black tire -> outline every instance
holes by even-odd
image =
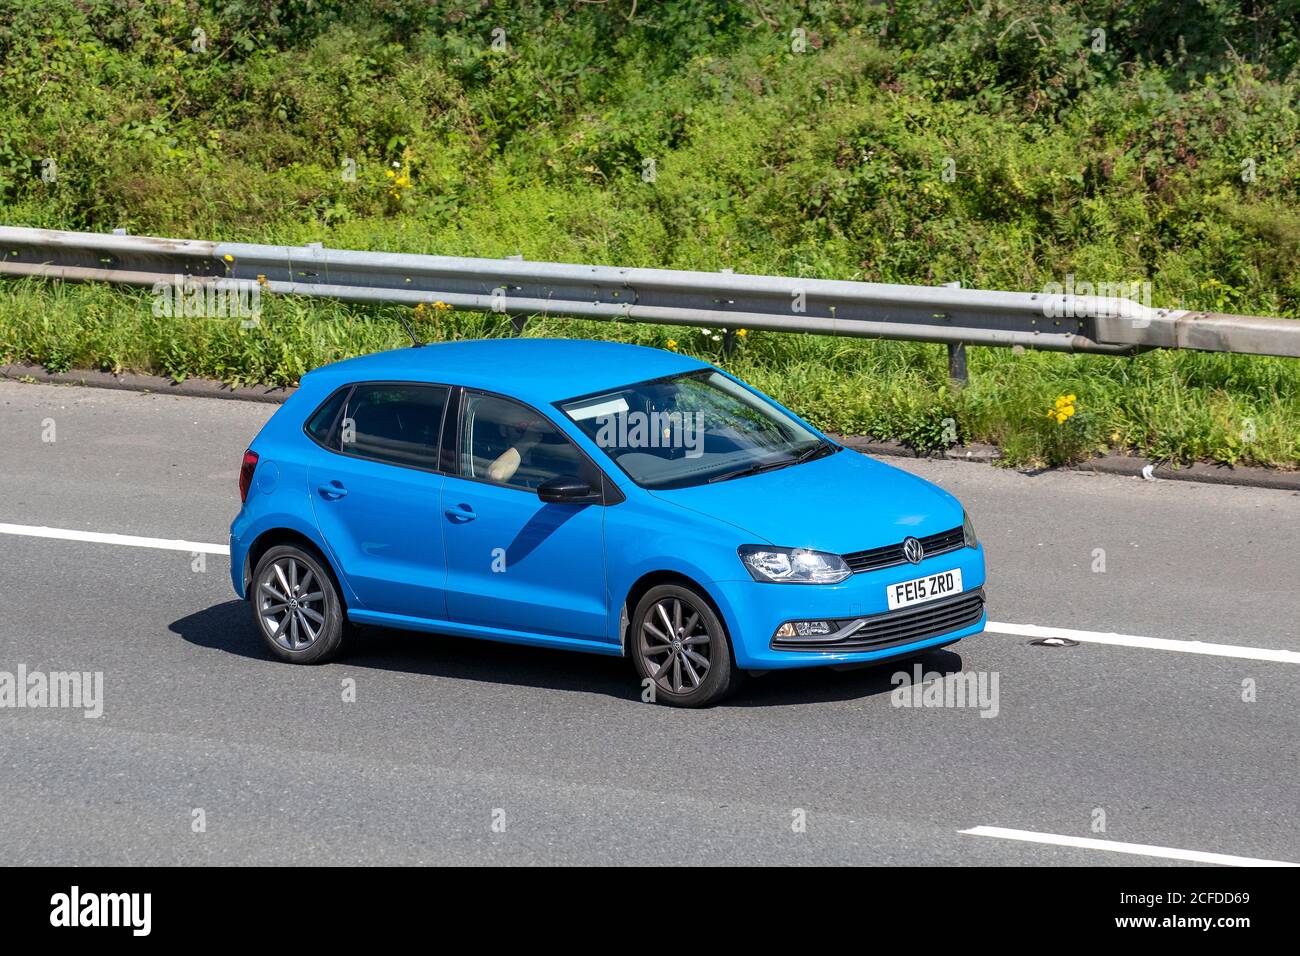
[[[341,651],[350,630],[334,575],[316,551],[295,545],[288,544],[271,547],[260,559],[253,573],[249,591],[249,603],[258,632],[273,655],[283,661],[299,664],[317,664],[336,658]],[[285,622],[279,629],[274,629],[277,621]],[[290,573],[290,568],[297,568],[297,573]]]
[[[654,701],[680,707],[705,707],[717,703],[734,690],[740,680],[725,627],[706,599],[696,589],[674,584],[653,587],[638,601],[629,626],[629,650],[644,690],[651,689]],[[707,634],[707,643],[697,640]]]

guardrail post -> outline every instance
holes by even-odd
[[[947,347],[949,376],[951,380],[962,385],[967,384],[969,379],[967,361],[966,347],[965,343],[949,343]]]
[[[721,354],[723,358],[730,358],[734,351],[736,340],[735,328],[729,326],[724,329],[723,339],[721,347]],[[734,274],[734,269],[730,268],[724,268],[718,271],[723,274]]]
[[[723,357],[730,358],[734,351],[737,336],[735,330],[728,328],[724,333],[724,335],[721,349]]]
[[[967,385],[969,378],[966,349],[966,343],[962,342],[947,343],[948,367],[949,379],[960,385]],[[961,281],[946,283],[944,287],[953,288],[961,288]]]
[[[511,321],[514,337],[523,337],[527,321],[527,317],[523,315],[512,315]],[[522,254],[516,254],[505,257],[508,261],[517,261],[521,262],[525,259]]]

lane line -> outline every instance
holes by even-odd
[[[1282,663],[1300,663],[1300,651],[1296,651],[1206,642],[1169,639],[1043,626],[989,621],[986,626],[986,631],[1007,635],[1034,638],[1060,637],[1082,642]],[[229,556],[229,546],[220,544],[34,526],[0,523],[0,534],[106,544]]]
[[[978,826],[958,832],[962,834],[1120,853],[1142,856],[1241,867],[1300,867],[1300,863],[1245,857],[1216,853],[1150,845],[1053,834],[988,826]]]
[[[1010,635],[1037,638],[1059,637],[1083,642],[1226,657],[1288,663],[1300,663],[1300,652],[1295,651],[1197,641],[1179,640],[1041,626],[995,622],[989,621],[986,626],[987,631]]]
[[[229,555],[229,547],[224,545],[190,541],[178,539],[167,539],[44,527],[0,523],[0,533],[22,536],[97,543],[207,554]]]

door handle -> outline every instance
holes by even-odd
[[[326,484],[319,485],[317,491],[324,497],[330,500],[337,500],[347,495],[348,491],[339,481],[334,480]]]
[[[445,509],[445,515],[453,521],[464,523],[473,520],[477,517],[475,512],[467,505],[457,505],[457,506]]]

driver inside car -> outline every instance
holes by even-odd
[[[543,424],[536,419],[525,419],[511,423],[504,423],[500,426],[503,435],[512,445],[489,465],[488,476],[493,481],[507,483],[514,477],[523,463],[527,461],[531,452],[539,445],[544,429]]]

